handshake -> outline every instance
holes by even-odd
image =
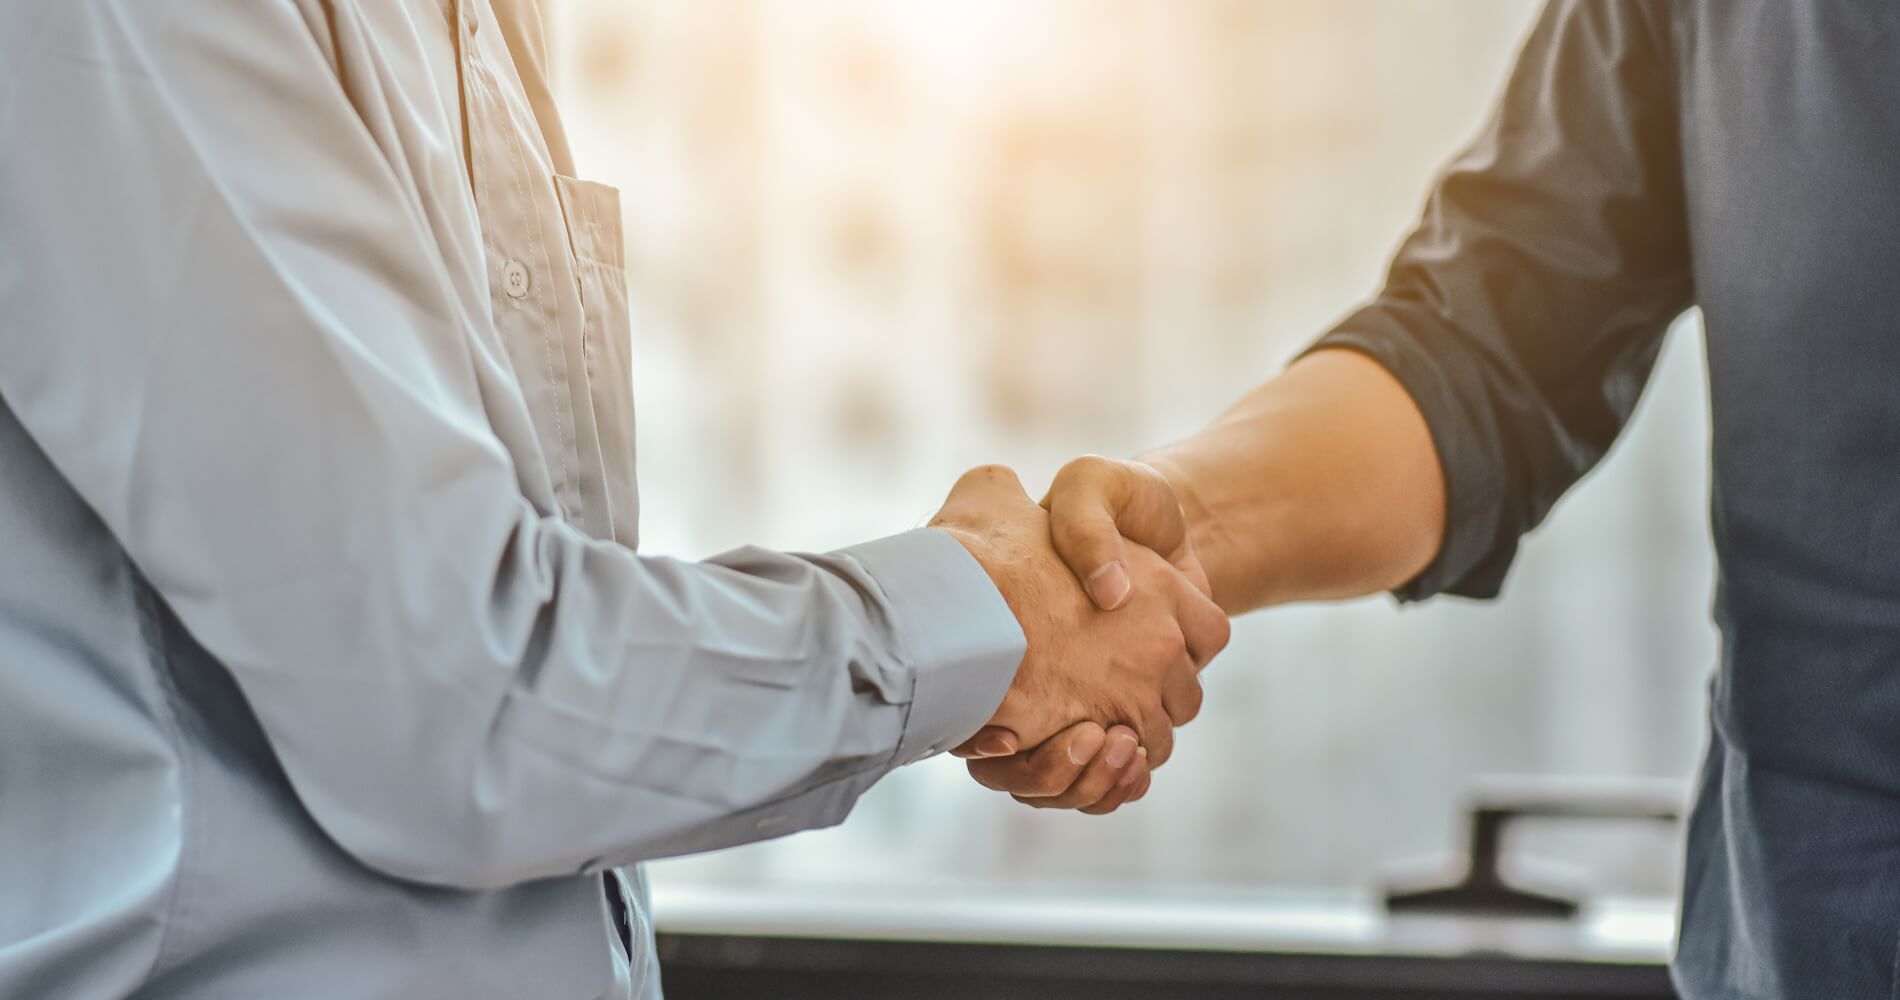
[[[978,782],[1035,806],[1104,814],[1147,793],[1151,772],[1172,754],[1173,727],[1192,721],[1203,703],[1198,673],[1229,640],[1229,619],[1212,598],[1208,578],[1189,543],[1185,515],[1165,477],[1147,465],[1090,456],[1071,463],[1060,472],[1041,506],[1031,500],[1012,471],[1000,466],[979,467],[962,476],[930,526],[949,533],[969,550],[989,574],[1021,624],[1029,646],[1010,689],[988,725],[956,750]]]

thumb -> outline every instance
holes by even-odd
[[[1068,464],[1057,475],[1043,504],[1050,511],[1052,544],[1100,608],[1110,611],[1126,602],[1133,589],[1126,562],[1126,539],[1170,557],[1187,551],[1187,527],[1182,509],[1166,479],[1154,468],[1140,463],[1087,455]]]

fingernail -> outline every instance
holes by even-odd
[[[1111,562],[1098,569],[1088,580],[1087,588],[1094,602],[1103,610],[1116,609],[1128,596],[1132,588],[1125,568],[1121,562]]]
[[[1120,777],[1117,782],[1117,787],[1125,787],[1134,784],[1138,779],[1142,772],[1142,768],[1129,767]],[[1140,754],[1145,757],[1145,749]]]
[[[989,734],[979,738],[972,747],[977,758],[993,758],[1013,755],[1017,749],[1013,742],[1000,734]]]
[[[1118,735],[1118,738],[1112,742],[1107,751],[1106,762],[1113,768],[1121,768],[1127,765],[1135,756],[1138,746],[1134,738]]]
[[[1068,748],[1068,755],[1072,763],[1078,765],[1085,765],[1092,761],[1101,750],[1105,737],[1101,731],[1092,729],[1077,738]]]

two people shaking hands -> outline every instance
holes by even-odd
[[[1012,471],[995,465],[966,473],[931,525],[956,537],[984,566],[1018,618],[1029,646],[1002,706],[983,729],[955,749],[977,781],[1032,806],[1105,814],[1142,797],[1173,750],[1174,728],[1190,722],[1203,707],[1199,673],[1228,643],[1230,614],[1288,601],[1358,595],[1400,585],[1418,572],[1438,549],[1445,489],[1428,431],[1406,392],[1383,368],[1357,352],[1324,349],[1305,357],[1197,435],[1132,461],[1087,455],[1062,467],[1039,506],[1031,502]]]
[[[1671,321],[1699,304],[1708,330],[1723,658],[1689,846],[1675,982],[1685,997],[1888,996],[1896,990],[1900,537],[1893,184],[1900,131],[1865,99],[1900,87],[1883,4],[1547,3],[1487,126],[1442,177],[1377,296],[1196,435],[1128,461],[1086,457],[1063,469],[1040,504],[1000,467],[966,474],[929,527],[817,555],[747,548],[692,562],[639,553],[626,278],[617,192],[579,178],[553,99],[538,0],[207,0],[191,4],[0,0],[0,633],[0,996],[180,999],[238,996],[659,998],[657,953],[640,863],[835,824],[890,770],[953,750],[981,783],[1036,805],[1107,813],[1143,795],[1202,701],[1198,672],[1228,641],[1227,616],[1275,604],[1370,594],[1494,596],[1524,535],[1602,458],[1630,417]]]

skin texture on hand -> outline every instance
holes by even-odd
[[[987,465],[964,475],[932,523],[966,546],[990,575],[1022,626],[1029,649],[991,726],[1007,728],[1021,746],[1036,746],[1083,721],[1132,729],[1154,765],[1172,753],[1172,727],[1193,719],[1202,704],[1198,670],[1226,645],[1229,629],[1226,616],[1176,568],[1154,552],[1132,545],[1124,558],[1133,591],[1114,612],[1097,609],[1054,550],[1047,512],[1030,500],[1012,471]],[[1072,741],[1090,740],[1086,730],[1069,734]]]
[[[1118,608],[1132,600],[1136,587],[1124,584],[1117,568],[1138,545],[1161,553],[1233,613],[1291,601],[1345,598],[1391,589],[1411,579],[1433,559],[1444,535],[1445,483],[1428,427],[1409,394],[1382,366],[1360,354],[1338,350],[1313,353],[1243,399],[1199,434],[1131,462],[1086,455],[1060,471],[1046,498],[1054,545],[1101,608]],[[962,748],[973,776],[987,786],[1048,805],[1078,801],[1089,793],[1080,767],[1067,771],[1041,748],[1020,754],[1014,733],[987,729]],[[1071,746],[1086,731],[1083,723],[1050,743]],[[1145,774],[1136,782],[1144,794],[1149,780]],[[1072,786],[1057,787],[1067,772]]]

